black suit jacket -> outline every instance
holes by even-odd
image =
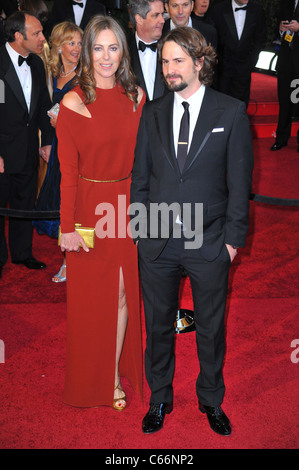
[[[32,78],[32,91],[30,111],[28,110],[20,83],[13,64],[7,51],[5,46],[0,47],[0,80],[4,83],[5,97],[4,102],[0,104],[0,156],[4,159],[5,173],[20,173],[26,164],[36,168],[39,160],[39,141],[38,130],[41,130],[41,145],[51,145],[54,134],[54,130],[50,124],[50,120],[47,114],[52,105],[46,83],[45,71],[43,62],[37,55],[32,54],[31,70]]]
[[[284,59],[286,57],[290,58],[294,61],[295,69],[296,71],[298,67],[299,49],[299,33],[295,33],[292,42],[292,47],[288,42],[284,40],[284,34],[281,41],[281,46],[278,53],[277,70],[278,71],[284,72],[284,67],[288,64],[285,64]],[[295,20],[299,22],[299,3],[294,11],[295,0],[284,0],[281,4],[279,13],[278,24],[282,21],[289,20],[287,21]]]
[[[135,34],[128,37],[128,44],[130,53],[132,69],[137,79],[138,84],[144,91],[146,95],[146,100],[149,101],[148,91],[147,91],[145,82],[141,66],[138,52],[136,43]],[[155,78],[154,92],[153,99],[158,98],[169,92],[163,78],[162,73],[162,69],[161,64],[158,60],[158,53],[157,55],[157,62]]]
[[[51,16],[51,27],[52,27],[61,22],[66,21],[70,21],[75,22],[73,8],[71,0],[54,0],[54,3]],[[89,21],[94,15],[99,14],[106,15],[106,7],[96,0],[87,0],[83,15],[82,20],[79,26],[84,30],[86,26]]]
[[[207,43],[212,45],[215,50],[217,50],[218,39],[217,32],[215,28],[215,27],[210,24],[200,21],[195,18],[191,17],[192,23],[192,27],[198,31],[203,35],[207,42]],[[163,27],[162,35],[169,31],[170,27],[170,19],[167,19]]]
[[[157,225],[159,215],[152,214],[151,223],[149,216],[150,203],[158,204],[165,203],[169,206],[177,202],[181,207],[185,203],[191,204],[191,221],[194,228],[194,217],[195,203],[203,203],[203,243],[200,249],[202,256],[209,261],[215,259],[225,243],[237,246],[244,246],[248,227],[249,198],[251,189],[251,177],[253,165],[252,137],[244,103],[210,88],[206,88],[199,116],[195,128],[191,145],[182,174],[180,172],[175,153],[173,138],[173,104],[174,94],[170,93],[164,97],[145,104],[143,110],[138,132],[131,186],[131,203],[141,203],[146,209],[139,221],[147,235],[139,239],[140,248],[148,259],[157,259],[168,239],[160,234],[155,238],[150,237],[152,224]],[[134,213],[131,213],[132,227],[134,226]],[[169,214],[170,228],[173,219]]]
[[[233,69],[235,73],[239,72],[241,74],[246,71],[253,69],[258,59],[259,54],[263,47],[266,40],[266,31],[264,11],[260,5],[249,0],[243,32],[239,40],[234,17],[231,2],[230,0],[226,0],[211,7],[210,13],[218,33],[218,55],[220,68],[228,70]]]

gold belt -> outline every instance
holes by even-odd
[[[113,183],[122,181],[127,179],[131,176],[131,172],[130,171],[129,175],[123,178],[114,180],[97,180],[91,179],[84,177],[81,175],[79,175],[80,178],[87,181],[97,183]]]

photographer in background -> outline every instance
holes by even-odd
[[[299,63],[298,59],[299,55],[299,4],[298,0],[285,0],[281,2],[279,20],[279,33],[281,37],[281,46],[279,51],[276,69],[277,71],[277,85],[279,105],[279,114],[278,123],[276,131],[276,140],[270,150],[277,151],[287,145],[291,132],[293,110],[294,106],[291,100],[291,94],[293,90],[291,86],[293,79],[299,78]],[[299,153],[299,136],[297,132],[297,150]]]

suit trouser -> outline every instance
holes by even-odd
[[[143,256],[142,244],[148,241],[142,240],[138,243],[140,274],[141,278],[147,334],[145,356],[145,373],[151,392],[150,403],[172,402],[173,398],[173,389],[172,385],[175,363],[174,349],[175,323],[178,306],[178,298],[182,268],[185,269],[190,279],[194,305],[194,314],[196,333],[197,352],[200,366],[200,371],[197,378],[196,391],[199,401],[208,406],[217,406],[222,403],[225,390],[222,371],[223,360],[225,351],[224,324],[229,268],[231,263],[229,254],[225,244],[217,258],[213,261],[206,261],[200,254],[198,250],[184,249],[184,238],[178,239],[170,238],[160,256],[154,262]]]
[[[31,168],[19,174],[8,174],[6,173],[0,174],[0,207],[5,207],[8,201],[10,209],[25,210],[32,210],[35,204],[37,181],[37,170]],[[31,219],[17,218],[10,217],[9,222],[9,235],[8,235],[11,258],[13,262],[21,261],[26,259],[32,257],[32,236],[33,228]],[[4,228],[4,217],[0,216],[0,267],[6,263],[8,257],[8,253]]]

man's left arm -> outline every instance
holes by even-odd
[[[249,220],[249,201],[251,190],[253,163],[253,156],[252,137],[249,122],[244,103],[240,102],[236,110],[227,146],[227,175],[228,197],[228,203],[226,217],[225,244],[235,247],[241,247],[245,246]]]
[[[40,155],[47,161],[45,157],[49,157],[49,147],[51,146],[55,131],[51,125],[50,118],[47,113],[51,109],[52,105],[47,85],[45,72],[43,64],[41,64],[40,73],[41,92],[40,93],[40,105],[38,119],[38,125],[41,132],[41,144]]]

